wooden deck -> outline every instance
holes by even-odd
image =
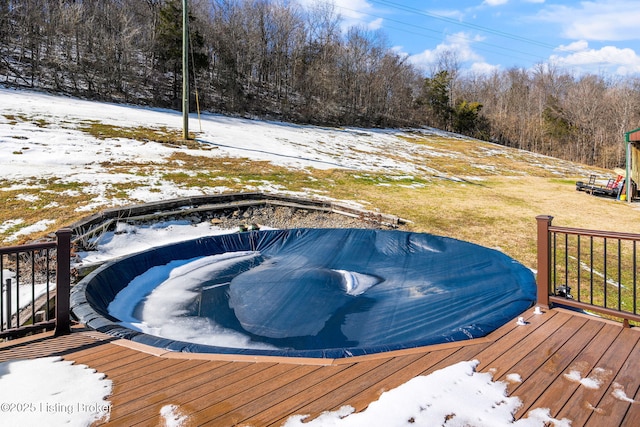
[[[536,316],[531,309],[524,314],[528,325],[518,326],[514,320],[483,339],[348,359],[310,360],[166,353],[160,350],[138,345],[84,329],[77,329],[70,335],[60,337],[44,334],[0,345],[0,361],[58,355],[106,374],[113,381],[112,408],[108,425],[129,426],[160,426],[160,408],[168,404],[177,405],[181,414],[189,416],[186,425],[230,426],[234,425],[279,426],[292,414],[309,414],[316,416],[325,410],[334,410],[349,404],[361,412],[384,391],[392,389],[419,375],[424,375],[458,362],[477,359],[480,371],[493,373],[494,379],[507,382],[509,394],[520,398],[524,404],[516,414],[517,420],[536,408],[549,408],[552,417],[571,420],[571,426],[640,426],[640,330],[624,328],[619,324],[554,308]],[[602,382],[598,388],[588,388],[564,376],[570,371],[579,371],[582,375]],[[612,392],[620,388],[634,403],[616,398]],[[507,381],[506,375],[518,373],[523,381],[516,383]]]

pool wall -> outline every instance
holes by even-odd
[[[347,357],[482,337],[511,320],[533,305],[536,300],[535,278],[529,269],[500,252],[463,241],[421,233],[384,230],[340,229],[295,229],[291,230],[264,230],[207,237],[156,248],[109,262],[93,272],[73,288],[71,298],[72,313],[82,323],[98,331],[172,351],[186,352],[328,358]],[[277,350],[233,348],[199,344],[149,335],[123,326],[108,311],[107,306],[126,285],[149,269],[173,261],[240,251],[259,251],[268,261],[254,269],[241,273],[230,282],[227,305],[237,314],[239,327],[254,338],[283,347]],[[336,272],[346,271],[379,279],[361,294],[346,295]],[[312,325],[304,326],[305,316],[311,316]]]

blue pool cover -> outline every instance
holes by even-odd
[[[530,270],[501,252],[459,240],[427,234],[384,230],[342,229],[292,229],[255,231],[206,237],[153,249],[105,264],[81,281],[72,292],[72,311],[78,320],[92,328],[116,336],[174,351],[334,358],[345,357],[482,337],[511,320],[533,305],[536,299],[535,278]],[[121,290],[149,269],[177,261],[232,253],[250,253],[250,258],[216,270],[200,283],[189,286],[199,298],[197,313],[186,305],[183,316],[203,316],[224,328],[242,333],[252,341],[269,345],[263,349],[236,348],[201,344],[149,335],[124,326],[107,308]]]

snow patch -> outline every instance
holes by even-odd
[[[195,289],[215,273],[231,266],[236,263],[253,259],[259,256],[259,252],[234,252],[190,259],[172,261],[165,265],[153,267],[135,278],[117,294],[108,307],[109,314],[120,320],[123,326],[149,334],[169,339],[226,347],[241,348],[274,349],[273,346],[254,342],[247,336],[220,326],[208,318],[187,315],[186,307],[197,301],[200,294]],[[131,301],[141,301],[132,307]]]
[[[589,389],[599,389],[606,377],[607,377],[612,373],[606,369],[595,367],[592,372],[590,377],[583,377],[581,370],[574,368],[564,375],[565,378],[570,381],[579,383],[583,386]]]
[[[39,232],[46,231],[50,225],[56,222],[53,220],[41,220],[29,226],[24,227],[19,230],[3,240],[6,242],[12,242],[18,240],[19,237],[29,235],[33,233]],[[19,219],[19,223],[14,225],[22,224],[24,221]]]
[[[513,415],[521,405],[520,398],[507,396],[506,383],[493,381],[491,374],[476,372],[479,362],[476,360],[463,362],[441,369],[427,376],[419,376],[392,390],[383,393],[378,400],[373,402],[362,412],[354,413],[354,407],[344,406],[337,411],[325,412],[315,419],[307,422],[308,415],[294,415],[287,420],[285,427],[304,426],[308,427],[389,426],[409,426],[472,425],[476,427],[498,427],[507,426],[530,427],[541,427],[551,424],[562,427],[569,427],[572,423],[567,419],[557,420],[551,417],[548,409],[535,409],[529,412],[527,417],[513,423]]]
[[[104,379],[104,375],[84,365],[76,365],[71,361],[65,361],[58,357],[49,357],[30,360],[16,360],[0,363],[0,402],[2,402],[2,425],[20,426],[37,425],[81,427],[88,426],[99,420],[108,421],[111,408],[110,403],[104,399],[111,394],[112,381]]]
[[[628,397],[625,392],[623,386],[616,382],[614,382],[613,386],[612,384],[613,389],[612,394],[615,398],[622,401],[631,403],[635,403],[634,399]]]
[[[34,202],[40,200],[40,197],[36,195],[30,194],[19,194],[16,196],[16,200],[18,200],[30,202]]]
[[[0,223],[0,233],[5,233],[5,232],[13,227],[20,225],[24,223],[24,219],[12,219],[14,220],[9,220],[5,221],[2,223]]]
[[[182,427],[188,419],[187,415],[182,415],[180,411],[178,406],[172,404],[163,406],[160,411],[160,415],[162,419],[164,427]]]
[[[345,292],[350,295],[355,296],[361,295],[368,289],[382,281],[379,278],[372,276],[360,273],[342,270],[334,270],[342,275]]]
[[[521,383],[522,381],[522,379],[520,375],[516,373],[511,373],[506,376],[506,381],[510,383]]]

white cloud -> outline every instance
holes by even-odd
[[[587,41],[581,40],[556,49],[560,53],[552,55],[549,60],[552,63],[559,66],[573,68],[598,72],[604,70],[621,75],[626,75],[640,72],[640,56],[633,49],[627,48],[619,48],[615,46],[605,46],[599,49],[589,48]],[[564,56],[563,53],[569,53]]]
[[[588,49],[588,42],[584,40],[580,40],[575,42],[574,42],[567,45],[560,45],[556,50],[564,52],[580,52],[585,50]]]
[[[489,75],[495,72],[500,70],[500,65],[493,65],[486,62],[476,62],[471,65],[469,71],[471,74],[484,75]]]
[[[383,23],[383,18],[379,18],[372,21],[367,24],[367,28],[370,30],[377,30],[381,28]]]
[[[640,39],[640,27],[637,23],[640,12],[640,3],[636,0],[604,0],[600,1],[582,1],[570,6],[549,5],[537,17],[543,21],[560,24],[561,30],[561,35],[573,41],[565,45],[561,45],[555,49],[555,53],[548,60],[555,65],[569,68],[581,72],[604,72],[622,75],[628,75],[640,72],[640,57],[637,50],[627,46],[616,46],[611,43],[597,48],[589,47],[589,41],[606,41],[611,42]]]
[[[635,40],[640,38],[640,25],[638,25],[638,16],[640,16],[640,3],[636,0],[605,0],[601,1],[586,1],[580,2],[574,6],[550,5],[539,14],[538,18],[545,21],[559,24],[562,29],[562,35],[570,39],[598,40],[603,41]]]
[[[490,6],[497,6],[502,5],[508,3],[508,0],[486,0],[482,3]]]
[[[440,44],[433,49],[428,49],[418,54],[410,56],[409,60],[415,65],[426,70],[438,61],[439,56],[448,52],[453,52],[460,63],[469,62],[481,62],[485,59],[474,52],[471,46],[473,42],[482,41],[478,36],[473,37],[468,34],[463,32],[448,35],[443,43]]]
[[[352,20],[362,21],[366,20],[366,14],[372,11],[373,7],[370,3],[365,0],[335,0],[334,3],[337,8],[339,13],[344,17],[349,20],[354,19]]]
[[[343,21],[342,23],[344,29],[354,26],[363,26],[370,30],[376,30],[382,28],[383,18],[372,17],[375,13],[374,6],[366,0],[328,0],[324,2],[335,4],[335,13],[340,15]],[[319,2],[319,0],[298,0],[302,6],[307,7]]]
[[[435,15],[447,18],[455,19],[459,21],[463,21],[466,15],[466,11],[462,9],[431,9],[430,12]]]

